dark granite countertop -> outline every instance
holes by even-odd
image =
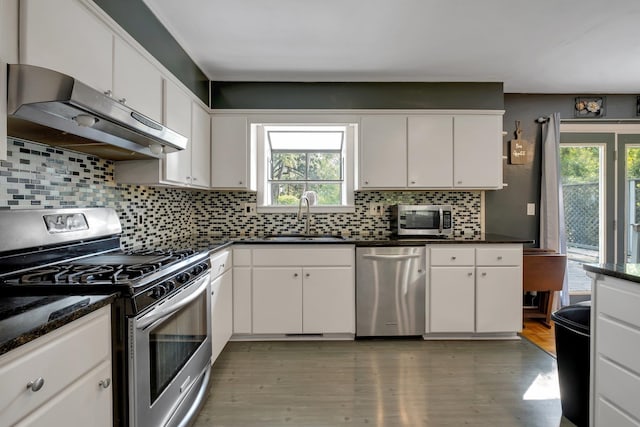
[[[640,283],[640,264],[632,263],[625,264],[584,264],[583,266],[584,270],[595,273],[613,277],[637,283]]]
[[[393,238],[385,236],[362,236],[346,237],[343,239],[296,240],[292,239],[273,239],[263,236],[241,237],[227,237],[226,241],[222,238],[214,237],[210,246],[216,250],[226,247],[230,244],[353,244],[364,247],[371,246],[413,246],[427,244],[491,244],[496,243],[531,244],[535,241],[515,237],[492,234],[483,234],[478,236],[447,238],[421,238],[417,237],[407,238]],[[206,237],[199,237],[197,238],[206,242]],[[227,243],[222,246],[222,242]]]
[[[0,355],[5,353],[75,320],[104,306],[111,304],[117,295],[116,293],[108,295],[73,296],[36,296],[0,297]]]

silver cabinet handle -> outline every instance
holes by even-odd
[[[422,269],[418,269],[418,273],[423,273],[423,270]]]
[[[306,277],[310,277],[310,273],[306,273],[305,276]]]
[[[456,258],[457,257],[453,256],[452,255],[451,260],[456,260]]]
[[[106,379],[99,381],[98,385],[102,388],[105,389],[109,387],[111,383],[111,382],[110,378],[106,378]]]
[[[502,260],[503,257],[502,256],[498,256],[497,259],[498,260]]]
[[[462,181],[457,181],[457,184],[462,184]]]
[[[294,277],[298,277],[298,273],[294,273]]]
[[[194,180],[192,181],[197,181],[197,178],[195,177],[191,178]]]
[[[243,184],[243,181],[239,181],[238,184],[241,185]]]
[[[487,275],[486,271],[485,273],[484,271],[481,275],[484,277]]]
[[[32,390],[30,391],[36,392],[40,390],[43,386],[45,382],[45,380],[41,377],[40,377],[35,380],[31,381],[27,384],[26,388]]]
[[[413,180],[412,179],[411,184],[415,184],[416,182],[417,181]]]
[[[124,98],[119,99],[118,102],[122,103],[120,104],[125,104],[126,102],[126,98],[122,97]]]
[[[107,97],[112,97],[112,90],[108,90],[104,92],[104,95],[109,96]]]
[[[366,179],[364,183],[366,184],[369,184],[369,181],[367,180]]]
[[[473,274],[474,273],[470,272],[468,274],[469,277],[473,276]]]

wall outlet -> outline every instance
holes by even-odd
[[[527,215],[530,216],[534,216],[535,214],[535,203],[528,203],[527,206]]]
[[[368,215],[371,216],[382,216],[384,213],[384,204],[380,203],[370,202],[369,205]]]
[[[241,202],[241,206],[244,216],[253,216],[257,215],[257,210],[256,203],[243,202],[242,204]]]

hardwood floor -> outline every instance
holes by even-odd
[[[541,323],[535,320],[525,320],[523,329],[521,335],[546,351],[556,357],[555,334],[553,321],[551,321],[551,328],[547,328]]]
[[[359,340],[355,341],[260,342],[230,342],[214,365],[208,398],[194,425],[198,427],[211,426],[325,426],[350,425],[402,426],[521,426],[542,427],[573,426],[561,416],[555,359],[526,340],[512,341],[475,341]]]

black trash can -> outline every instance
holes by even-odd
[[[555,336],[558,372],[562,410],[564,416],[579,427],[589,427],[589,390],[590,368],[590,323],[591,301],[586,301],[580,303],[564,307],[552,314],[551,318],[555,323]]]

